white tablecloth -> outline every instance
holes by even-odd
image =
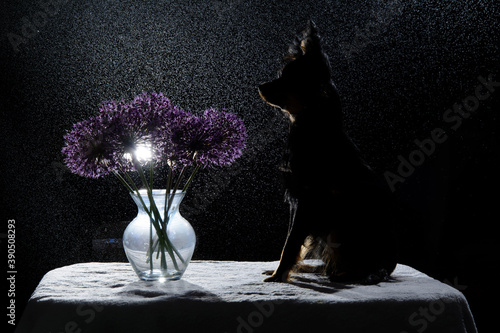
[[[17,332],[121,332],[309,332],[377,332],[392,333],[434,332],[445,333],[476,332],[474,321],[465,298],[460,292],[408,266],[398,265],[393,275],[395,281],[369,286],[334,284],[324,277],[313,274],[295,274],[291,283],[263,283],[262,271],[276,268],[276,262],[192,261],[181,280],[161,283],[140,281],[128,263],[84,263],[58,268],[47,273],[34,292],[17,327]]]

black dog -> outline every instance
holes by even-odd
[[[259,94],[269,104],[280,108],[289,116],[291,123],[287,152],[285,160],[287,197],[293,209],[291,228],[281,255],[279,266],[265,281],[288,281],[289,273],[305,255],[319,254],[325,264],[322,269],[333,281],[371,284],[387,280],[396,265],[395,253],[388,230],[391,223],[385,203],[386,196],[383,184],[363,161],[356,147],[343,131],[341,101],[331,77],[331,67],[327,56],[323,53],[319,36],[315,25],[311,20],[290,48],[288,57],[292,60],[281,70],[279,78],[259,86]]]

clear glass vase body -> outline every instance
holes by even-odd
[[[152,196],[158,210],[162,223],[153,224],[154,214],[151,210],[151,205],[146,190],[140,190],[141,199],[135,194],[131,194],[132,198],[138,207],[138,214],[129,224],[123,234],[123,245],[127,258],[140,279],[149,281],[158,280],[176,280],[182,277],[190,261],[195,248],[196,240],[195,232],[189,222],[179,213],[179,206],[185,194],[180,191],[175,193],[170,207],[167,212],[168,220],[164,219],[165,197],[166,190],[152,190]],[[144,206],[151,212],[151,218]],[[165,229],[168,240],[164,237]],[[159,238],[158,232],[164,236]],[[170,192],[168,199],[172,196]]]

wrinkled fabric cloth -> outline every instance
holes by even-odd
[[[52,270],[45,275],[32,295],[16,332],[230,332],[315,332],[326,329],[331,332],[394,332],[399,333],[426,332],[472,333],[477,332],[467,301],[459,291],[408,266],[399,264],[393,274],[394,281],[368,286],[332,283],[325,276],[309,273],[293,274],[290,283],[264,283],[261,272],[278,267],[276,262],[192,261],[181,281],[149,282],[139,280],[128,263],[88,263],[76,264]]]

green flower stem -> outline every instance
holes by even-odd
[[[165,207],[164,220],[163,229],[164,233],[164,237],[167,243],[167,249],[171,257],[175,267],[178,269],[178,266],[174,254],[173,256],[172,248],[183,263],[185,262],[180,254],[170,241],[167,235],[167,225],[169,221],[169,216],[168,212],[169,212],[178,187],[185,171],[186,167],[185,165],[181,171],[177,180],[173,188],[165,193],[166,197],[165,201],[166,203]],[[167,182],[170,188],[172,177],[170,172],[169,178],[171,178]],[[167,199],[168,196],[168,201]]]
[[[130,186],[134,189],[133,193],[135,192],[140,201],[141,204],[148,215],[152,224],[155,228],[157,234],[159,238],[159,240],[163,241],[162,239],[163,235],[160,227],[150,211],[144,202],[141,195],[140,194],[139,190],[132,179],[131,178],[127,173],[124,173],[125,177],[127,178],[129,182],[132,186]]]
[[[161,232],[161,228],[163,220],[162,221],[161,215],[160,215],[152,194],[152,187],[149,186],[142,168],[137,160],[134,157],[134,165],[139,174],[144,186],[145,186],[150,204],[150,210],[153,214],[154,215],[154,219],[152,219],[153,223],[157,226],[157,232]],[[165,231],[164,231],[164,235],[165,239],[168,238]]]
[[[152,194],[152,184],[148,184],[142,167],[136,158],[133,158],[134,166],[138,172],[141,179],[146,189],[150,203],[150,209],[154,216],[154,220],[150,214],[150,219],[154,224],[159,238],[162,238],[158,245],[158,251],[160,251],[161,259],[161,265],[162,269],[167,269],[167,265],[165,255],[165,250],[167,251],[172,259],[175,269],[179,270],[178,264],[174,254],[174,250],[184,264],[184,260],[181,256],[168,237],[166,227],[169,219],[168,214],[164,216],[165,221],[163,221],[160,214]],[[172,204],[174,195],[171,196],[166,192],[165,196],[169,195],[168,207],[166,208],[167,214]],[[174,187],[173,192],[174,194],[179,184],[180,178]],[[150,180],[152,180],[152,168],[150,168]],[[183,168],[179,177],[181,178],[185,168]],[[152,248],[151,255],[154,250]]]
[[[152,194],[152,188],[148,182],[144,173],[144,171],[138,160],[133,156],[133,162],[134,166],[140,177],[143,184],[146,188],[146,190],[150,204],[150,209],[154,216],[151,220],[155,225],[157,232],[159,239],[162,234],[163,241],[159,243],[158,250],[160,252],[161,258],[160,265],[161,269],[165,270],[167,269],[167,265],[164,250],[166,243],[165,241],[168,237],[165,229],[161,227],[163,221],[162,220],[158,210]],[[152,239],[150,239],[150,244],[151,246]],[[178,269],[178,267],[175,268]]]
[[[151,253],[152,254],[154,250],[153,245],[153,225],[154,224],[150,223],[150,232],[149,249],[149,253]],[[153,164],[151,160],[150,165],[150,188],[154,187],[153,186]],[[152,273],[153,269],[153,260],[149,260],[150,264],[150,270]]]
[[[147,195],[150,202],[150,208],[153,213],[155,217],[156,221],[162,221],[161,216],[160,216],[154,200],[153,199],[152,192],[152,188],[150,187],[148,182],[144,173],[144,171],[138,160],[134,157],[133,158],[133,162],[134,166],[140,177],[143,184],[146,188]]]
[[[194,177],[198,171],[200,167],[200,165],[197,165],[193,171],[185,185],[182,190],[182,192],[186,192]]]
[[[169,212],[175,196],[176,191],[179,186],[186,169],[185,165],[179,175],[177,181],[171,191],[170,189],[172,182],[173,174],[171,168],[169,168],[167,183],[167,187],[168,191],[166,194],[165,204],[164,223],[164,229],[166,235],[166,228],[170,217],[168,213]],[[175,265],[177,268],[177,264],[174,256],[171,250],[175,252],[183,264],[185,261],[181,255],[172,243],[168,237],[165,238],[169,246],[168,249],[171,256]],[[167,195],[168,193],[168,204],[167,201]]]
[[[153,225],[154,224],[150,223],[150,231],[149,248],[148,252],[150,255],[148,256],[151,256],[153,252]],[[152,261],[150,257],[149,259],[150,267],[151,274],[153,271],[153,259]]]
[[[146,188],[147,195],[151,206],[148,208],[141,196],[139,189],[131,177],[126,172],[122,172],[125,178],[118,173],[114,173],[118,179],[127,189],[131,193],[135,193],[139,199],[142,206],[150,218],[150,241],[147,256],[151,271],[153,270],[153,263],[152,256],[156,249],[157,253],[156,258],[161,257],[161,269],[167,269],[165,251],[167,251],[172,259],[175,269],[179,269],[175,256],[176,254],[183,264],[185,261],[182,256],[169,239],[166,231],[169,218],[168,212],[170,209],[176,192],[185,173],[186,167],[183,167],[179,176],[171,190],[173,175],[172,171],[169,167],[168,173],[167,186],[165,197],[165,202],[164,219],[162,219],[152,194],[153,182],[153,164],[150,162],[149,183],[146,177],[143,168],[135,157],[133,161],[134,166],[140,177],[141,181]],[[183,189],[184,193],[200,166],[197,166],[191,175],[187,183]],[[153,226],[158,237],[157,241],[153,241]],[[172,190],[172,196],[170,193]]]
[[[130,193],[134,193],[134,191],[127,181],[122,177],[119,173],[115,172],[115,175],[119,180],[127,189]],[[149,248],[148,253],[151,254],[153,253],[153,237],[152,235],[153,225],[151,222],[150,227],[150,237]],[[149,259],[150,266],[150,270],[153,271],[153,261]],[[142,203],[147,212],[147,208],[145,206],[143,201]],[[135,185],[134,181],[130,182]],[[142,201],[142,197],[141,200]]]
[[[160,267],[165,270],[167,269],[167,264],[165,255],[165,251],[164,246],[166,249],[166,244],[160,243],[160,245],[158,249],[160,251],[161,261]],[[175,261],[175,259],[171,254],[171,258],[173,259],[175,269],[179,270],[179,269]],[[170,252],[169,253],[170,255]]]
[[[153,261],[150,257],[153,255],[154,249],[158,244],[161,239],[162,234],[160,229],[152,215],[150,210],[146,205],[141,196],[139,190],[135,184],[135,183],[127,173],[123,173],[128,180],[128,183],[122,176],[117,173],[116,175],[120,180],[127,188],[131,194],[135,192],[139,199],[144,209],[150,218],[151,223],[150,226],[150,238],[149,249],[147,255],[149,257],[146,261],[150,263],[150,270],[153,271]],[[153,239],[152,230],[154,226],[158,237],[157,243],[153,245]],[[162,267],[166,267],[166,261],[164,266]]]
[[[153,173],[154,169],[153,167],[153,163],[154,162],[150,161],[150,187],[152,190],[153,186]]]
[[[185,172],[186,168],[186,166],[184,166],[181,171],[175,184],[171,191],[173,195],[169,196],[168,205],[169,206],[165,209],[168,211],[169,211],[173,202],[173,200],[175,196],[175,194],[179,186]]]
[[[119,180],[127,189],[130,193],[134,193],[134,191],[124,178],[117,172],[114,173],[114,174]]]
[[[164,207],[164,218],[167,219],[168,219],[167,208],[168,205],[167,200],[169,198],[172,182],[173,173],[171,168],[170,167],[168,168],[167,177],[166,192],[165,196]]]
[[[144,202],[140,194],[140,192],[138,188],[130,176],[126,173],[124,173],[125,176],[131,185],[131,186],[133,189],[132,193],[135,193],[138,197],[144,209],[147,213],[150,218],[152,218],[150,210],[148,208]]]

